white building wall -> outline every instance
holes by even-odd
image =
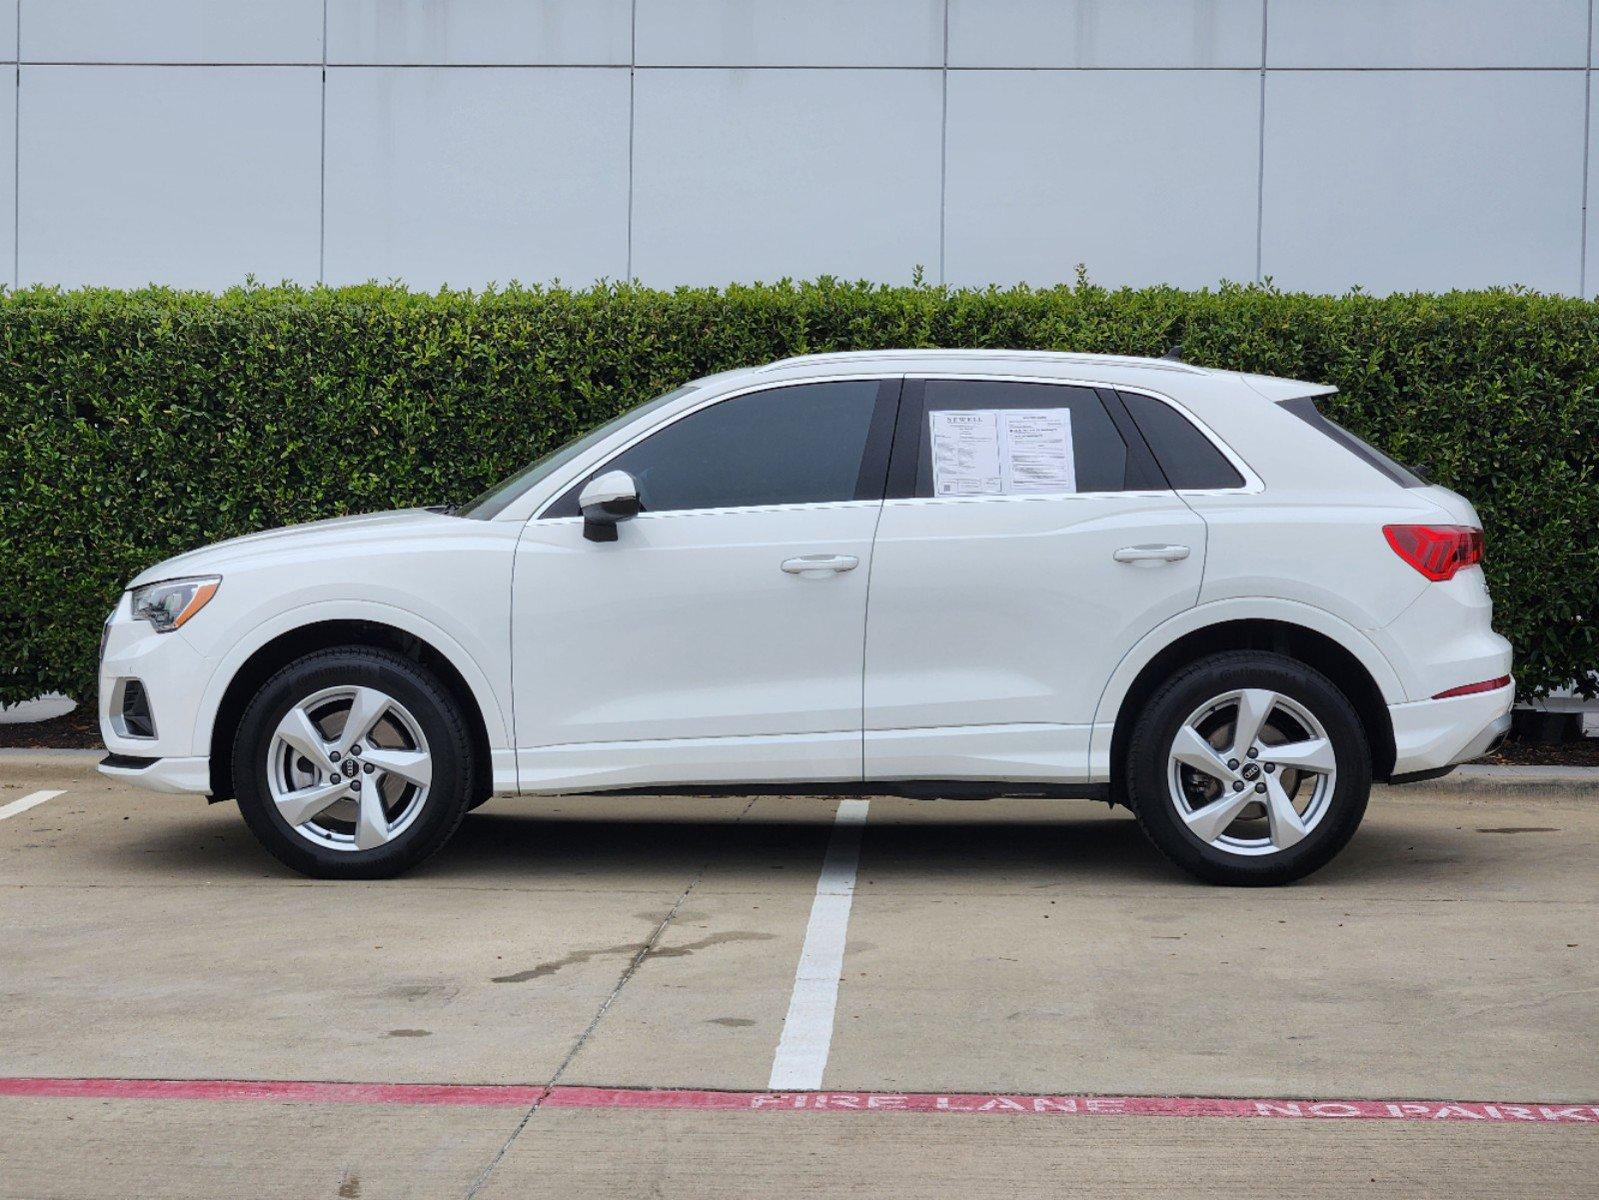
[[[270,0],[0,0],[0,58],[16,87],[0,89],[0,275],[20,284],[224,287],[245,279],[341,283],[397,279],[418,287],[632,278],[661,286],[833,275],[903,283],[920,267],[928,280],[968,285],[1067,281],[1080,261],[1099,283],[1204,285],[1269,278],[1286,289],[1391,291],[1510,284],[1587,295],[1594,252],[1584,212],[1593,164],[1593,0]]]

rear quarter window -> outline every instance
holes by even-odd
[[[1173,489],[1184,490],[1241,488],[1247,481],[1210,439],[1184,415],[1165,402],[1143,394],[1120,392],[1120,397]]]

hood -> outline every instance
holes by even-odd
[[[457,520],[438,512],[419,508],[337,518],[273,529],[217,542],[164,560],[141,572],[127,584],[130,588],[157,581],[187,576],[225,573],[229,564],[270,554],[306,550],[376,537],[389,538],[403,536],[411,530],[436,529],[439,523]]]

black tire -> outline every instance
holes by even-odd
[[[1372,776],[1371,753],[1362,723],[1348,699],[1325,675],[1290,657],[1263,651],[1236,651],[1209,656],[1179,671],[1151,696],[1136,719],[1122,766],[1129,799],[1146,836],[1170,861],[1196,877],[1217,884],[1249,886],[1281,885],[1303,877],[1325,865],[1347,844],[1360,824],[1368,801]],[[1179,815],[1170,784],[1170,756],[1175,737],[1190,715],[1216,697],[1243,688],[1268,689],[1286,697],[1318,719],[1332,744],[1336,771],[1332,793],[1319,820],[1297,844],[1258,855],[1241,854],[1209,844],[1194,833]]]
[[[315,652],[284,666],[261,687],[244,712],[233,747],[233,772],[238,803],[246,823],[267,850],[288,867],[310,877],[336,879],[372,879],[393,877],[421,862],[442,847],[458,827],[472,798],[478,795],[475,764],[465,720],[449,690],[421,664],[390,650],[361,646],[346,646]],[[432,776],[420,809],[406,827],[386,844],[365,850],[328,848],[299,834],[280,813],[268,788],[269,754],[275,729],[293,707],[322,690],[342,687],[375,687],[403,705],[420,728],[432,759]]]

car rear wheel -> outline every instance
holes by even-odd
[[[1136,721],[1124,764],[1130,801],[1148,838],[1173,862],[1206,881],[1239,886],[1287,883],[1319,869],[1345,846],[1363,817],[1371,784],[1370,750],[1358,715],[1342,692],[1321,673],[1284,655],[1248,651],[1214,655],[1180,671],[1151,697]]]
[[[283,668],[265,684],[245,711],[234,746],[234,772],[240,809],[253,832],[273,855],[297,872],[321,878],[381,878],[401,873],[437,850],[455,830],[476,792],[470,743],[459,708],[447,689],[420,664],[386,649],[345,646],[308,655]]]

